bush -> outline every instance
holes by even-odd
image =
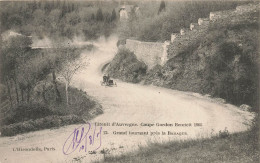
[[[47,117],[34,120],[32,120],[21,122],[14,124],[8,125],[1,128],[1,135],[4,136],[14,136],[14,135],[37,130],[45,129],[67,125],[80,123],[84,123],[84,120],[81,118],[75,115],[61,116],[54,115],[52,116],[47,116]]]
[[[226,138],[230,136],[229,132],[226,127],[224,130],[225,131],[221,131],[220,129],[218,137],[219,136],[221,138]]]
[[[29,120],[34,120],[36,119],[45,117],[53,114],[52,110],[49,109],[49,107],[43,104],[38,103],[34,103],[32,104],[21,104],[16,107],[11,109],[7,115],[3,119],[2,125],[3,124],[7,125],[19,122],[21,122]]]

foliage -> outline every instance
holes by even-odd
[[[161,12],[166,10],[166,6],[164,1],[161,1],[160,6],[158,12],[159,15],[160,13]]]
[[[68,106],[69,100],[69,93],[68,89],[74,76],[78,73],[81,69],[86,68],[87,64],[86,61],[85,63],[86,58],[83,58],[79,59],[72,55],[74,54],[69,52],[71,51],[64,51],[61,58],[60,57],[60,62],[64,63],[58,68],[58,69],[60,76],[65,83],[65,87],[66,101]]]
[[[225,131],[221,131],[220,129],[218,137],[219,136],[221,138],[226,138],[230,136],[230,134],[228,130],[227,129],[226,127],[224,130]]]
[[[69,68],[66,69],[69,75],[67,79],[70,80],[79,67],[77,61],[82,49],[73,47],[59,48],[59,44],[55,45],[56,48],[48,49],[31,49],[31,38],[17,33],[15,36],[8,36],[3,40],[4,46],[1,47],[1,82],[1,95],[0,112],[0,118],[1,126],[4,126],[2,135],[19,134],[17,133],[32,131],[44,128],[32,126],[30,125],[26,127],[27,121],[37,124],[36,120],[44,119],[48,116],[55,115],[69,115],[76,114],[82,121],[82,118],[90,118],[102,113],[101,107],[91,98],[84,92],[71,88],[67,84],[67,93],[65,90],[65,85],[59,84],[56,78],[56,73],[64,69],[64,65],[68,66],[68,63],[71,63]],[[66,102],[66,95],[69,91],[71,96],[70,101]],[[50,127],[60,126],[53,121],[52,121]],[[79,121],[72,121],[67,123],[70,124]],[[67,122],[63,120],[62,125],[65,125]],[[70,69],[73,65],[75,69]],[[10,127],[5,125],[9,125],[14,124]]]
[[[92,31],[93,35],[86,34],[85,37],[88,40],[97,38],[103,35],[109,36],[115,28],[116,24],[116,13],[114,8],[116,7],[117,3],[113,2],[103,2],[104,5],[101,6],[100,3],[94,2],[82,2],[62,1],[56,0],[58,1],[54,1],[16,2],[15,4],[12,2],[1,2],[0,8],[1,14],[1,32],[11,29],[16,31],[25,35],[38,36],[39,38],[46,37],[53,38],[60,37],[64,37],[72,39],[76,36],[82,35],[82,33],[85,34],[85,31]],[[85,26],[86,23],[89,26]]]
[[[115,21],[117,18],[115,9],[113,9],[111,17],[111,21]]]
[[[204,94],[209,94],[215,97],[219,97],[224,99],[228,102],[238,106],[245,104],[252,106],[252,111],[258,112],[258,95],[259,69],[258,69],[260,62],[258,56],[259,51],[258,46],[259,39],[258,36],[259,24],[252,19],[256,16],[251,15],[244,20],[240,17],[236,16],[215,23],[211,22],[207,33],[201,37],[197,37],[179,51],[174,50],[174,44],[171,44],[168,49],[168,56],[175,56],[168,60],[166,64],[161,67],[157,66],[147,72],[145,79],[147,84],[152,83],[162,86],[180,90],[198,92]]]
[[[33,121],[34,120],[30,120],[13,124],[5,126],[1,128],[1,132],[2,136],[12,136],[23,133],[27,132],[40,130],[43,129],[48,129],[54,127],[58,127],[66,125],[81,123],[84,123],[84,120],[81,118],[75,115],[62,116],[52,115],[50,116],[45,116],[47,117],[37,119]]]
[[[79,55],[83,49],[74,47],[65,47],[59,44],[65,40],[72,39],[78,35],[86,34],[87,39],[97,38],[101,35],[109,36],[114,28],[116,19],[115,14],[112,22],[108,13],[113,10],[114,5],[105,8],[103,14],[105,19],[98,22],[94,19],[91,19],[91,15],[96,13],[99,7],[94,3],[94,7],[84,5],[79,7],[80,2],[56,1],[33,2],[0,2],[1,14],[1,35],[3,39],[1,41],[0,66],[1,86],[0,119],[1,125],[8,125],[12,124],[17,127],[5,126],[5,132],[14,132],[10,135],[24,132],[37,130],[42,128],[30,125],[26,127],[27,121],[31,121],[37,125],[37,120],[45,121],[46,117],[53,115],[62,116],[75,114],[81,121],[83,117],[88,119],[102,113],[101,106],[83,92],[68,86],[73,76],[82,65],[77,63]],[[41,49],[32,49],[32,38],[39,37],[49,37],[54,42],[51,42],[53,48]],[[63,74],[66,80],[67,88],[65,93],[65,86],[59,83],[57,80],[58,73]],[[56,124],[56,120],[51,120],[49,127],[59,126],[60,124]],[[92,31],[91,36],[85,31]],[[69,124],[79,122],[77,121],[68,122]],[[90,12],[82,12],[90,8]],[[70,98],[65,97],[70,92]],[[63,120],[62,125],[67,124]],[[43,121],[39,124],[44,126]],[[92,47],[83,47],[86,49]],[[88,26],[83,25],[88,24]]]
[[[37,94],[36,94],[33,102],[29,103],[22,103],[18,105],[13,108],[9,109],[5,113],[1,109],[1,132],[3,136],[11,136],[22,133],[26,132],[33,131],[66,125],[78,123],[84,123],[84,119],[86,120],[94,117],[99,114],[103,113],[100,105],[84,92],[75,88],[69,88],[70,93],[72,97],[70,100],[70,108],[66,108],[65,93],[65,86],[61,84],[58,84],[58,88],[61,92],[62,98],[62,102],[58,105],[56,104],[54,91],[52,86],[45,89],[45,97],[48,102],[49,103],[45,103],[39,99],[37,99]]]
[[[122,79],[122,80],[136,83],[141,81],[142,80],[142,76],[146,73],[147,67],[144,63],[139,61],[136,57],[134,53],[128,50],[129,49],[120,49],[119,50],[114,58],[108,67],[107,73],[109,73],[109,75],[113,77]]]
[[[53,114],[52,110],[46,105],[45,104],[35,103],[28,104],[24,103],[25,104],[20,104],[11,110],[9,112],[2,123],[3,124],[7,125],[11,124],[25,121],[30,120],[34,120],[36,119],[45,117]]]
[[[189,28],[190,23],[196,23],[199,18],[207,18],[210,12],[220,10],[233,9],[239,4],[247,3],[248,2],[228,1],[224,2],[216,1],[187,1],[183,2],[177,1],[167,1],[167,11],[166,8],[165,2],[161,0],[161,3],[156,2],[152,1],[154,2],[138,3],[137,2],[137,6],[139,6],[141,14],[134,19],[127,22],[127,27],[124,32],[120,32],[120,38],[125,40],[125,36],[135,38],[142,41],[163,41],[170,40],[170,35],[173,33],[177,33],[182,28]],[[119,28],[123,28],[124,24],[118,24]],[[132,13],[129,15],[131,16],[134,14]]]
[[[102,9],[100,7],[97,11],[96,16],[96,20],[99,21],[103,21],[104,18],[103,17]]]
[[[253,36],[252,37],[253,33],[257,34],[257,27],[251,30],[250,35],[246,31],[247,27],[245,25],[241,31],[240,31],[243,36],[243,41],[240,43],[238,43],[232,40],[232,42],[228,41],[228,42],[223,38],[219,40],[219,45],[217,49],[216,54],[207,57],[207,61],[204,76],[209,83],[205,85],[211,85],[211,94],[225,99],[228,101],[238,105],[244,104],[248,104],[256,108],[257,104],[255,101],[257,101],[256,97],[257,89],[258,73],[258,68],[259,62],[256,58],[258,49],[256,43],[258,39],[257,36]],[[237,45],[242,43],[243,49]],[[230,38],[237,36],[231,35]],[[217,35],[214,37],[218,37]]]

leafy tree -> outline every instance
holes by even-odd
[[[66,101],[67,107],[69,104],[69,91],[68,89],[70,85],[75,74],[79,72],[79,71],[87,66],[86,59],[86,58],[79,59],[75,59],[71,52],[71,50],[66,50],[65,53],[61,59],[62,64],[59,68],[59,71],[60,77],[58,78],[65,82],[65,89],[66,97]]]
[[[44,11],[40,9],[38,9],[34,11],[33,14],[33,19],[34,17],[33,21],[36,26],[43,25],[45,25],[45,21],[46,17]]]
[[[22,21],[23,21],[21,16],[17,15],[11,15],[13,16],[9,16],[11,17],[9,18],[7,23],[9,24],[9,27],[21,26],[22,25]]]
[[[71,26],[72,27],[81,22],[80,18],[75,12],[71,12],[71,13],[66,14],[66,22],[68,22]]]
[[[161,40],[163,41],[170,40],[170,38],[172,31],[172,27],[171,29],[172,26],[170,22],[166,21],[165,21],[162,26],[161,33]]]
[[[161,12],[166,10],[166,6],[164,1],[161,1],[160,6],[158,12],[159,15]]]
[[[116,15],[115,9],[113,9],[111,17],[111,21],[117,20],[116,19],[117,16]]]
[[[19,66],[21,63],[25,63],[26,59],[28,58],[27,53],[30,48],[29,48],[32,43],[31,39],[25,36],[17,34],[17,36],[11,36],[7,37],[3,44],[1,58],[3,74],[2,73],[5,83],[8,88],[8,92],[10,93],[9,90],[11,90],[11,85],[12,81],[14,83],[13,85],[15,90],[17,103],[19,103],[18,85],[17,81],[20,69]],[[11,94],[8,96],[11,97]],[[12,98],[9,99],[12,100]]]
[[[111,17],[110,13],[104,13],[104,20],[106,23],[110,23],[111,21]]]
[[[93,12],[91,15],[91,20],[95,20],[95,14]]]
[[[103,21],[104,17],[103,16],[102,9],[100,7],[97,11],[96,18],[97,21]]]
[[[31,6],[31,7],[33,11],[37,9],[37,4],[36,0],[34,0]]]

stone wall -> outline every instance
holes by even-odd
[[[210,12],[210,16],[209,17],[211,21],[215,21],[219,19],[225,19],[231,16],[235,13],[235,10],[228,10],[224,11],[212,12]]]
[[[235,10],[227,10],[223,11],[211,12],[210,13],[209,17],[211,21],[216,21],[220,19],[225,19],[236,15],[243,14],[249,12],[256,11],[258,8],[259,10],[260,4],[258,3],[254,4],[248,4],[240,6],[237,6]]]
[[[167,60],[167,42],[163,43],[155,42],[142,42],[140,41],[127,39],[125,47],[131,51],[133,51],[137,57],[137,59],[144,62],[148,67],[149,70],[151,68],[158,64],[161,65],[163,65]]]
[[[240,6],[237,6],[236,8],[236,12],[239,12],[237,13],[242,12],[250,12],[250,11],[259,9],[260,5],[259,3],[255,4],[248,4]]]
[[[184,50],[189,46],[195,42],[198,38],[206,34],[210,22],[209,18],[199,18],[198,21],[198,23],[192,23],[190,24],[190,28],[182,29],[181,29],[180,33],[173,33],[171,36],[171,43],[169,48],[168,46],[169,51],[167,52],[172,55],[170,57],[168,54],[167,59],[169,59],[175,57],[178,53]]]
[[[162,65],[169,59],[176,56],[178,53],[194,43],[200,37],[206,34],[208,28],[211,22],[217,22],[222,23],[221,21],[224,19],[230,19],[235,15],[242,14],[248,12],[255,11],[260,8],[260,4],[258,3],[256,4],[249,4],[241,6],[237,6],[235,10],[230,10],[211,12],[210,11],[209,18],[199,18],[197,23],[191,23],[190,28],[184,29],[180,29],[180,33],[175,33],[171,34],[171,38],[170,42],[161,43],[157,42],[142,42],[140,41],[127,39],[125,47],[132,51],[133,51],[139,60],[144,62],[148,66],[148,70],[157,64]],[[168,53],[174,55],[169,56]]]
[[[198,23],[192,23],[190,24],[190,28],[180,30],[180,33],[173,33],[171,36],[171,42],[168,53],[172,55],[171,56],[167,56],[167,60],[168,59],[175,57],[179,52],[183,51],[193,44],[197,42],[194,41],[198,40],[199,37],[203,37],[206,33],[209,26],[211,22],[222,23],[223,23],[223,20],[228,20],[233,21],[231,17],[249,12],[255,11],[255,13],[258,8],[259,10],[260,4],[258,3],[256,4],[249,4],[241,6],[237,6],[235,10],[229,10],[213,12],[210,12],[209,17],[210,18],[200,18],[198,19]],[[242,17],[238,18],[242,19]],[[245,18],[247,17],[243,18],[243,19],[247,19]]]

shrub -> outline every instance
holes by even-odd
[[[230,136],[229,132],[226,127],[224,130],[225,131],[221,131],[220,129],[218,137],[219,136],[221,138],[226,138]]]
[[[27,104],[21,104],[16,107],[12,108],[8,114],[3,119],[3,124],[7,125],[19,122],[26,121],[32,119],[32,120],[45,117],[49,115],[52,115],[53,113],[49,108],[49,107],[44,104],[38,103],[34,103],[30,104],[26,103]]]
[[[61,116],[54,115],[52,116],[47,116],[47,117],[34,120],[30,120],[13,124],[5,126],[1,128],[1,135],[4,136],[14,136],[14,135],[23,133],[33,131],[50,128],[55,127],[57,127],[67,125],[80,123],[84,123],[84,120],[81,118],[75,115]]]

